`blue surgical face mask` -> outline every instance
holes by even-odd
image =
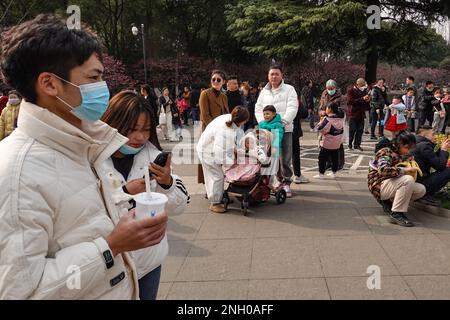
[[[120,146],[119,152],[120,152],[125,155],[134,155],[140,152],[144,147],[144,145],[139,148],[135,148],[127,145],[126,144],[121,147]]]
[[[10,100],[9,98],[9,104],[15,106],[19,104],[20,103],[20,99],[11,98]]]
[[[102,117],[106,110],[108,106],[110,95],[108,87],[105,81],[102,81],[94,83],[81,85],[76,85],[56,75],[55,76],[59,79],[80,89],[80,92],[82,100],[81,104],[77,107],[73,107],[61,98],[57,96],[59,100],[72,109],[72,113],[76,116],[82,120],[87,120],[93,122],[97,121]]]
[[[334,90],[327,90],[328,94],[332,96],[336,93],[336,92],[335,88]]]

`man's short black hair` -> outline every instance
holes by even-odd
[[[377,82],[378,81],[383,80],[381,81],[386,82],[385,78],[382,77],[378,78]]]
[[[424,131],[432,130],[433,128],[431,126],[427,125],[420,125],[417,129],[416,133],[419,134],[420,134]]]
[[[433,81],[429,81],[431,80],[427,81],[426,81],[425,85],[427,86],[431,84],[434,84]]]
[[[416,79],[412,76],[408,76],[407,79],[411,80],[413,83],[415,80]]]
[[[2,34],[0,55],[1,59],[0,67],[4,78],[8,85],[18,90],[21,95],[29,102],[36,103],[35,83],[40,73],[45,72],[51,72],[64,79],[69,80],[70,71],[77,66],[81,65],[90,58],[92,54],[96,53],[102,62],[102,48],[96,35],[84,27],[83,30],[68,29],[65,20],[57,16],[48,14],[40,14],[33,19],[13,27]]]
[[[272,70],[280,70],[281,73],[283,73],[283,68],[281,64],[275,63],[271,65],[269,69],[269,71]]]
[[[238,79],[237,75],[230,75],[228,78],[228,82],[230,80],[234,80],[238,81]]]

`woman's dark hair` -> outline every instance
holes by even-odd
[[[221,70],[217,69],[216,69],[211,72],[211,76],[212,78],[214,74],[216,74],[220,75],[223,81],[226,81],[227,80],[225,72]]]
[[[8,92],[8,96],[13,94],[19,97],[20,98],[21,98],[20,94],[15,90],[12,90]]]
[[[339,105],[335,102],[330,102],[326,107],[330,109],[331,109],[334,114],[338,114],[339,112]]]
[[[143,90],[148,94],[146,95],[150,95],[152,90],[150,86],[148,84],[145,84],[141,85],[141,90]]]
[[[392,99],[395,99],[402,100],[402,96],[400,95],[394,95]]]
[[[154,146],[160,150],[162,150],[158,140],[156,129],[156,122],[155,115],[146,99],[132,91],[126,90],[118,93],[110,100],[108,108],[103,116],[101,120],[112,127],[117,129],[120,134],[127,136],[130,131],[134,129],[141,113],[145,113],[150,122],[150,136],[149,140]]]
[[[407,146],[412,146],[416,144],[416,138],[414,134],[404,130],[399,132],[397,136],[392,140],[392,147],[394,151],[398,152],[401,145]]]
[[[231,113],[231,120],[226,122],[226,125],[230,128],[232,127],[233,123],[237,125],[237,124],[248,121],[248,120],[250,116],[248,109],[242,106],[236,106]]]
[[[276,108],[272,105],[268,105],[264,107],[263,112],[269,111],[275,113],[277,112]]]
[[[74,68],[81,65],[95,53],[102,62],[102,51],[100,43],[95,34],[86,28],[82,30],[68,29],[65,19],[49,14],[40,14],[33,19],[20,24],[2,33],[0,46],[1,71],[8,85],[16,89],[29,102],[36,103],[37,97],[35,87],[38,76],[43,72],[51,72],[62,78],[70,81],[70,71]]]

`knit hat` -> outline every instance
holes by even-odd
[[[326,87],[337,87],[337,84],[335,80],[331,79],[326,82]]]

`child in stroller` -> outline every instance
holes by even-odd
[[[224,192],[223,201],[226,208],[230,202],[230,196],[236,197],[241,203],[241,208],[246,216],[250,203],[260,203],[268,200],[271,194],[275,196],[278,204],[284,203],[286,199],[286,193],[281,185],[274,188],[270,188],[271,176],[276,175],[276,168],[271,165],[278,162],[271,160],[272,133],[266,130],[259,129],[254,132],[247,133],[240,142],[238,150],[236,153],[237,159],[236,163],[225,171],[225,181],[229,183],[228,189]]]

